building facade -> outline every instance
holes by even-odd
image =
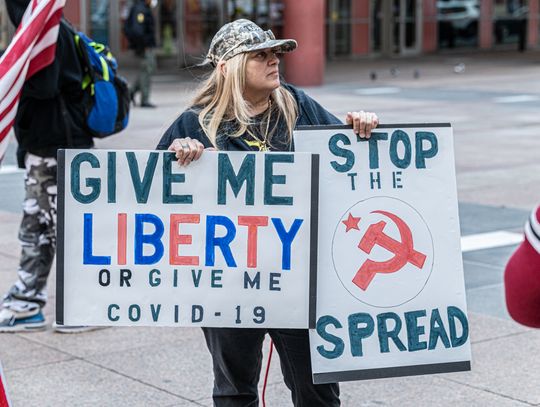
[[[238,18],[249,18],[264,28],[271,28],[278,37],[289,37],[297,39],[300,45],[299,50],[285,59],[297,59],[300,64],[287,64],[300,67],[298,72],[287,71],[300,85],[321,83],[325,60],[349,59],[384,56],[404,56],[452,50],[496,49],[503,48],[535,49],[540,45],[539,34],[540,0],[154,0],[160,60],[173,60],[177,66],[187,66],[201,61],[213,35],[222,24]],[[98,41],[107,43],[117,55],[129,55],[121,28],[132,0],[68,0],[65,11],[66,16],[80,28]],[[0,8],[0,48],[6,48],[9,34],[3,2]]]

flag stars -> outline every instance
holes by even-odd
[[[350,212],[347,219],[341,222],[346,226],[346,232],[351,231],[349,230],[354,229],[359,230],[358,222],[359,223],[361,219],[361,217],[354,217]]]

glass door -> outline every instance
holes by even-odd
[[[499,45],[506,44],[518,44],[519,50],[523,51],[526,47],[527,25],[529,10],[529,5],[527,0],[497,0],[494,5],[494,36],[495,44]]]
[[[327,30],[327,56],[330,58],[340,56],[347,56],[351,54],[351,0],[328,0],[327,5],[327,22],[326,26]]]
[[[421,0],[393,0],[392,15],[393,24],[392,25],[392,53],[404,55],[409,54],[416,54],[420,52],[422,20],[421,22],[422,8]]]
[[[417,54],[421,51],[422,17],[422,0],[371,0],[371,11],[370,9],[372,26],[371,30],[372,40],[371,39],[372,52],[388,55],[402,55]]]
[[[109,6],[109,0],[90,0],[90,19],[91,23],[90,30],[90,34],[91,38],[98,42],[109,45],[111,43],[109,17],[110,17]]]

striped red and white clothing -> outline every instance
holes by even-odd
[[[535,211],[532,212],[528,222],[525,227],[525,236],[528,241],[531,245],[537,252],[540,256],[540,206],[538,206]]]
[[[0,59],[0,161],[3,156],[9,142],[9,135],[14,123],[21,94],[24,83],[37,72],[49,65],[54,61],[60,21],[65,0],[31,0],[13,39],[5,52]]]
[[[540,205],[534,210],[525,226],[525,240],[517,249],[513,254],[506,267],[504,277],[507,308],[513,319],[520,323],[528,326],[540,328]]]

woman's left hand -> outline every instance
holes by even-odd
[[[369,112],[359,111],[361,112],[348,112],[346,118],[346,123],[350,125],[352,124],[354,132],[362,138],[369,139],[371,135],[371,131],[376,128],[379,123],[378,117],[375,113]]]

